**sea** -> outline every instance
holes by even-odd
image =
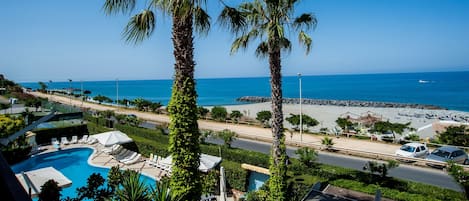
[[[337,100],[353,100],[424,104],[434,105],[449,109],[469,112],[469,71],[461,72],[436,72],[414,73],[372,74],[340,75],[317,75],[301,76],[301,89],[303,98]],[[167,105],[170,100],[172,80],[122,80],[100,81],[78,81],[74,80],[70,82],[44,81],[50,89],[66,89],[70,87],[92,91],[91,96],[103,95],[115,100],[118,94],[120,101],[124,98],[131,100],[138,98],[142,98]],[[198,96],[198,104],[204,106],[227,105],[246,104],[243,102],[239,102],[235,99],[244,96],[259,96],[270,97],[269,77],[253,77],[251,78],[227,78],[197,79],[196,85]],[[283,76],[282,81],[283,97],[288,98],[298,98],[300,90],[300,78],[296,76]],[[39,88],[39,84],[35,82],[19,83],[25,87],[35,89]]]

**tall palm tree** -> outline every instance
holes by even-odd
[[[306,53],[309,53],[313,39],[305,32],[315,27],[317,22],[315,16],[309,13],[302,14],[297,17],[293,17],[295,6],[300,0],[254,0],[251,2],[246,2],[242,3],[236,8],[226,5],[219,17],[219,21],[238,37],[234,41],[231,48],[231,52],[234,53],[240,48],[246,48],[250,42],[257,40],[261,41],[256,50],[256,56],[261,57],[268,57],[271,76],[270,80],[271,90],[273,120],[272,125],[272,134],[273,138],[272,149],[271,163],[270,167],[271,175],[269,186],[271,200],[287,200],[286,195],[286,160],[285,139],[283,131],[282,97],[281,74],[281,52],[284,50],[291,51],[291,43],[287,36],[288,32],[298,31],[298,38],[300,42],[306,49]]]
[[[132,171],[128,171],[128,175],[122,178],[121,188],[118,188],[115,192],[115,200],[122,201],[150,201],[151,199],[151,193],[149,190],[148,186],[140,180],[140,175],[138,172]]]
[[[173,170],[170,183],[172,189],[176,196],[183,195],[182,200],[199,200],[201,192],[200,175],[198,171],[200,152],[198,124],[197,123],[197,110],[196,101],[197,95],[195,90],[194,69],[195,64],[193,56],[193,30],[203,33],[207,31],[210,27],[209,16],[202,7],[206,0],[148,0],[147,8],[132,17],[124,30],[123,34],[125,39],[130,42],[138,43],[150,36],[155,28],[156,21],[154,12],[159,11],[170,15],[172,19],[172,40],[174,48],[173,52],[175,60],[174,68],[175,72],[172,90],[172,94],[168,109],[170,116],[170,143],[169,150],[172,155],[173,161]],[[122,13],[127,13],[135,9],[136,4],[136,0],[105,0],[104,10],[107,14]]]

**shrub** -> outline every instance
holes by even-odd
[[[212,108],[211,113],[211,117],[216,120],[221,121],[227,120],[226,119],[227,115],[227,111],[226,108],[220,106],[216,106]]]
[[[236,110],[233,110],[230,114],[230,118],[234,120],[236,122],[240,121],[239,120],[243,115],[240,111]]]
[[[265,127],[269,127],[270,126],[269,122],[272,117],[272,113],[269,111],[261,111],[257,113],[257,115],[256,120],[260,121]]]
[[[230,130],[226,129],[223,130],[217,133],[217,137],[223,140],[224,141],[224,145],[228,148],[231,148],[231,143],[236,139],[237,135],[236,133]]]
[[[246,188],[248,177],[248,171],[242,168],[241,167],[239,163],[231,162],[232,161],[222,160],[224,161],[221,164],[225,169],[226,182],[227,181],[229,187],[245,192],[247,190]]]
[[[42,201],[60,201],[60,197],[61,195],[60,191],[63,190],[59,187],[57,182],[51,179],[52,180],[49,180],[41,186],[41,191],[38,196],[40,198],[37,200]]]

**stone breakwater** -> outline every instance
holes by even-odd
[[[312,99],[302,99],[302,104],[319,105],[343,106],[358,107],[371,107],[394,108],[411,108],[420,109],[443,110],[447,109],[437,106],[432,105],[416,104],[404,103],[382,102],[369,101],[347,100],[334,100]],[[235,99],[238,101],[241,102],[255,103],[268,102],[272,101],[270,97],[249,96],[246,96]],[[282,103],[289,104],[299,104],[300,102],[299,98],[284,98]]]

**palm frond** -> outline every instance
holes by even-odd
[[[252,29],[250,32],[239,37],[233,42],[231,50],[231,54],[233,54],[238,51],[239,48],[245,49],[248,47],[249,43],[249,42],[258,37],[261,32],[258,32],[260,31],[256,29]]]
[[[129,42],[137,44],[150,36],[153,32],[155,28],[156,20],[154,14],[151,10],[145,10],[140,13],[133,16],[128,23],[124,30],[123,35],[123,36],[127,42]]]
[[[296,18],[295,19],[292,25],[292,26],[298,30],[303,29],[309,30],[312,29],[310,28],[315,29],[317,25],[317,19],[313,14],[309,13],[305,13]]]
[[[266,58],[268,55],[268,43],[264,41],[260,43],[256,49],[255,52],[256,57],[261,58]]]
[[[245,13],[242,12],[234,8],[227,6],[225,6],[225,7],[220,14],[218,18],[218,23],[220,24],[224,27],[228,28],[231,32],[236,34],[241,32],[245,30],[246,28],[246,18]]]
[[[105,0],[105,2],[103,6],[103,9],[107,16],[108,15],[122,13],[128,13],[134,9],[135,8],[136,0]]]
[[[309,53],[312,45],[312,38],[307,34],[303,31],[300,31],[298,36],[300,44],[301,44],[305,47],[306,53],[307,54]]]
[[[207,34],[209,29],[210,29],[210,17],[206,12],[206,11],[199,6],[198,6],[194,8],[194,23],[196,32],[206,35]]]
[[[279,45],[280,49],[286,51],[288,53],[292,52],[291,51],[291,43],[289,39],[285,37],[281,38],[279,41]]]

